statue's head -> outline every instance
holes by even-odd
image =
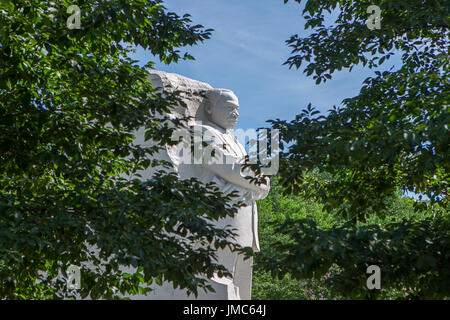
[[[238,111],[239,107],[239,103],[238,99],[235,95],[231,90],[223,89],[212,89],[207,92],[206,96],[205,113],[208,120],[212,122],[226,130],[233,129],[236,124],[239,115]]]
[[[239,101],[235,94],[231,90],[223,89],[210,89],[206,94],[206,98],[205,113],[208,120],[212,122],[226,130],[234,128],[238,119],[239,115],[238,108],[239,110]]]

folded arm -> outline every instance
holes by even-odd
[[[240,159],[234,158],[236,162],[232,164],[220,163],[208,163],[203,165],[206,169],[211,171],[225,180],[242,188],[244,188],[257,193],[267,193],[270,189],[268,178],[266,178],[266,184],[261,184],[259,185],[245,178],[247,176],[254,177],[255,175],[248,169],[246,174],[242,172],[242,165]]]

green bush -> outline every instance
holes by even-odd
[[[449,263],[450,255],[446,250],[449,246],[450,232],[448,215],[435,215],[430,211],[413,211],[414,199],[399,196],[392,199],[389,205],[389,214],[384,218],[372,217],[365,222],[355,225],[336,218],[333,214],[324,212],[320,205],[311,201],[306,201],[296,196],[282,194],[283,190],[274,178],[270,195],[259,203],[261,251],[256,254],[253,293],[253,299],[367,299],[376,298],[381,299],[444,298],[449,296]],[[382,286],[381,290],[369,290],[366,286],[367,277],[366,270],[369,265],[377,265],[381,268]]]

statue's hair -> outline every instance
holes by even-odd
[[[206,92],[206,97],[207,103],[214,106],[218,101],[223,94],[227,92],[228,93],[233,93],[231,90],[227,89],[211,89]]]

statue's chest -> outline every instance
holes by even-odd
[[[229,154],[233,155],[237,157],[244,157],[246,154],[245,148],[241,145],[237,139],[230,135],[224,135],[221,137],[222,143],[222,147],[225,152]]]

